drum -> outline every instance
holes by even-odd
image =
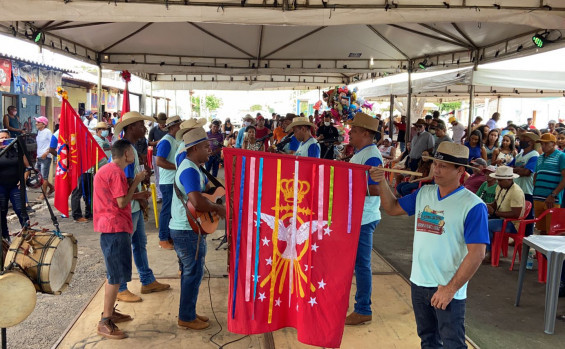
[[[36,303],[36,290],[33,284],[23,273],[16,271],[6,271],[0,277],[0,309],[2,309],[2,316],[0,316],[0,327],[5,328],[14,326],[25,320],[34,310]]]
[[[24,271],[29,277],[37,290],[44,293],[59,294],[66,289],[71,279],[75,269],[77,260],[77,242],[72,234],[63,234],[63,239],[49,233],[35,233],[31,232],[15,238],[9,248],[5,261],[6,267],[14,263]]]

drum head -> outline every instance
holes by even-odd
[[[0,327],[5,328],[14,326],[25,320],[34,310],[36,303],[36,291],[32,282],[25,276],[21,273],[14,271],[10,271],[0,276],[0,307],[2,314],[0,317]]]
[[[49,277],[50,288],[54,293],[62,291],[65,287],[71,273],[74,272],[76,254],[76,241],[73,237],[67,236],[62,240],[61,240],[56,249],[50,262]]]

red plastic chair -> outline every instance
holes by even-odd
[[[510,270],[513,270],[516,254],[518,253],[521,259],[521,250],[523,238],[525,237],[525,232],[526,224],[523,223],[525,219],[529,214],[532,208],[532,203],[526,200],[523,214],[519,218],[511,219],[504,219],[501,231],[498,231],[494,233],[493,241],[491,245],[491,265],[497,267],[499,264],[501,249],[504,257],[507,257],[508,247],[508,238],[511,237],[515,240],[515,245]],[[506,232],[507,224],[514,221],[521,221],[519,228],[517,233],[510,233]]]
[[[524,227],[528,224],[537,222],[548,214],[550,214],[550,224],[548,232],[547,230],[547,235],[559,235],[565,232],[565,208],[553,208],[544,211],[540,216],[530,220],[526,220],[522,221],[520,227]],[[547,261],[545,257],[542,253],[536,251],[538,263],[538,282],[542,283],[546,283],[547,279]],[[517,246],[515,246],[516,251]]]

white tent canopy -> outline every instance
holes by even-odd
[[[550,29],[553,37],[561,43],[561,30],[565,30],[565,8],[559,0],[524,0],[520,1],[496,0],[497,6],[486,0],[399,0],[391,1],[347,0],[296,0],[246,0],[213,1],[147,0],[112,1],[104,0],[19,0],[0,3],[0,32],[30,39],[40,32],[45,47],[108,69],[128,70],[151,80],[155,89],[233,89],[310,88],[332,86],[357,80],[404,72],[412,65],[423,61],[440,69],[453,69],[479,61],[483,63],[535,52],[532,35]]]

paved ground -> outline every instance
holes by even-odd
[[[537,282],[537,267],[532,271],[527,271],[524,283],[520,307],[514,307],[518,274],[518,264],[513,271],[509,271],[510,259],[501,258],[500,267],[494,268],[489,265],[482,265],[468,287],[468,297],[466,323],[467,336],[483,349],[496,348],[555,348],[562,347],[565,340],[565,323],[557,321],[554,335],[548,335],[543,332],[543,324],[545,285]],[[413,217],[390,217],[383,213],[383,219],[377,228],[374,237],[374,248],[404,276],[409,277],[412,259],[413,228],[414,224]],[[565,305],[562,298],[557,313],[565,313]],[[512,249],[508,254],[512,256]]]

